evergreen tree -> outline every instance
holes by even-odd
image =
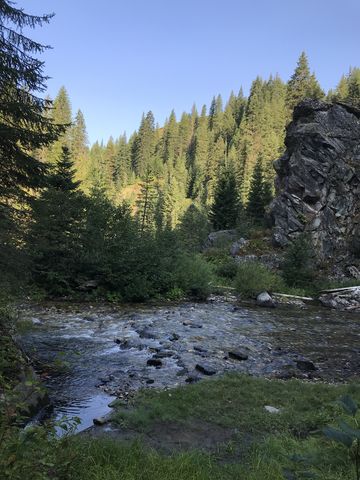
[[[153,230],[155,226],[155,217],[157,201],[158,194],[157,193],[157,189],[155,183],[155,178],[150,167],[148,167],[146,171],[141,185],[141,189],[139,197],[137,201],[137,216],[139,221],[140,227],[140,231],[143,232],[146,230]]]
[[[208,158],[208,134],[206,110],[206,106],[204,105],[200,116],[196,120],[193,140],[189,157],[190,162],[189,169],[188,196],[193,199],[201,198],[206,163]]]
[[[81,110],[78,110],[77,114],[76,114],[74,123],[70,133],[71,147],[70,149],[73,160],[74,158],[74,163],[76,171],[76,178],[82,181],[86,180],[89,172],[89,159],[88,138],[87,134],[85,121],[84,116]]]
[[[310,74],[307,56],[303,51],[300,56],[294,73],[288,83],[287,88],[287,105],[291,113],[295,106],[302,100],[306,98],[322,98],[324,94],[314,74]]]
[[[177,229],[182,243],[188,251],[200,252],[202,249],[205,241],[210,231],[210,226],[207,213],[202,206],[192,202],[183,215]]]
[[[125,187],[131,178],[130,164],[131,162],[130,153],[130,147],[127,141],[126,134],[121,135],[117,142],[117,154],[115,160],[114,181],[116,190],[119,192],[122,187]]]
[[[39,96],[45,89],[46,78],[43,72],[43,62],[35,57],[47,48],[26,36],[26,29],[37,27],[49,22],[53,15],[34,16],[14,7],[13,2],[0,0],[0,44],[1,48],[0,63],[0,227],[0,270],[3,281],[6,272],[13,268],[21,242],[20,235],[26,209],[22,208],[25,202],[29,201],[31,192],[44,185],[46,178],[46,165],[37,159],[33,153],[49,145],[63,131],[63,127],[53,125],[47,114],[51,105],[49,101]]]
[[[178,133],[178,125],[176,120],[176,116],[173,110],[170,115],[169,120],[167,124],[164,129],[163,142],[164,140],[163,162],[175,166],[177,161],[178,155],[179,142]]]
[[[77,275],[80,269],[79,259],[82,249],[81,243],[83,227],[84,197],[78,192],[79,182],[74,180],[75,173],[68,148],[63,146],[63,152],[59,161],[54,165],[52,173],[49,175],[47,188],[41,193],[40,197],[34,200],[32,207],[33,218],[28,237],[28,248],[32,262],[32,275],[36,284],[54,294],[64,294],[76,287]]]
[[[263,221],[265,213],[265,209],[271,199],[271,194],[270,185],[264,182],[262,163],[261,159],[259,158],[255,166],[251,182],[248,202],[246,211],[248,216],[252,219],[257,223],[261,223]]]
[[[232,170],[228,169],[222,173],[218,181],[215,192],[214,201],[211,207],[209,218],[215,230],[221,230],[235,227],[240,211],[240,204],[235,175]]]
[[[149,111],[146,116],[143,115],[140,127],[134,144],[132,162],[132,168],[137,176],[142,177],[147,174],[149,168],[151,168],[153,163],[155,150],[155,126],[154,117],[151,111]]]
[[[49,149],[46,158],[50,163],[56,163],[58,159],[62,156],[62,151],[63,147],[70,149],[72,141],[71,136],[71,128],[72,117],[70,101],[68,94],[64,86],[62,86],[59,91],[53,103],[52,116],[53,122],[58,125],[66,125],[67,127],[65,132],[60,136],[58,140],[53,143]]]

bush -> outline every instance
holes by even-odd
[[[174,270],[176,287],[180,288],[184,293],[195,297],[199,299],[206,299],[211,291],[211,283],[213,276],[211,266],[207,263],[198,255],[184,255],[179,258]]]
[[[282,289],[283,285],[281,277],[277,273],[272,272],[263,265],[255,261],[241,263],[238,267],[235,282],[235,288],[241,295],[247,298],[251,298],[255,297],[260,293],[264,291],[270,292]]]
[[[215,271],[216,275],[229,279],[234,279],[237,273],[238,267],[234,260],[229,260],[229,259],[224,262],[225,263],[219,263],[221,264],[217,265]]]

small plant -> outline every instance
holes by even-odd
[[[360,435],[359,420],[357,417],[358,407],[354,400],[348,395],[344,395],[339,401],[339,403],[342,407],[344,411],[352,420],[351,425],[343,419],[338,419],[338,424],[339,428],[327,427],[323,429],[323,432],[327,438],[343,445],[347,447],[350,458],[354,464],[356,480],[360,480]]]

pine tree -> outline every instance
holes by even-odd
[[[75,117],[75,120],[70,132],[70,149],[73,160],[74,158],[74,163],[76,171],[76,178],[82,181],[86,180],[89,172],[89,159],[88,138],[87,134],[85,121],[84,116],[81,110],[78,111]]]
[[[314,98],[318,99],[323,97],[324,93],[321,89],[319,84],[314,74],[310,74],[310,71],[307,57],[305,52],[302,52],[299,58],[296,68],[287,85],[287,105],[291,113],[295,106],[302,100],[306,98]]]
[[[151,168],[154,159],[155,147],[155,124],[154,117],[151,111],[149,111],[146,116],[143,115],[140,127],[134,143],[132,162],[132,168],[137,176],[142,177],[147,174],[148,168]]]
[[[137,201],[137,216],[139,221],[140,229],[142,233],[146,230],[153,230],[155,227],[155,217],[158,193],[157,192],[157,188],[155,184],[155,178],[150,167],[148,167],[144,175],[143,180],[141,185],[141,189],[139,197]]]
[[[269,182],[264,181],[262,162],[261,158],[259,158],[255,166],[251,182],[248,202],[246,212],[249,217],[256,223],[261,223],[264,219],[265,214],[265,210],[267,206],[270,202],[272,198],[272,190],[271,186]]]
[[[64,86],[62,86],[59,91],[53,103],[52,118],[53,122],[58,125],[66,125],[66,130],[50,147],[46,157],[47,161],[51,163],[56,163],[58,159],[62,156],[62,151],[63,147],[70,149],[71,147],[71,125],[72,117],[70,101],[68,94]]]
[[[189,171],[188,192],[188,196],[193,199],[200,198],[202,197],[203,181],[204,180],[205,168],[208,157],[208,145],[209,141],[208,134],[206,110],[206,106],[204,105],[200,116],[196,120],[193,140],[191,148],[191,153],[189,156]]]
[[[163,142],[164,140],[163,162],[175,166],[178,158],[179,139],[178,136],[178,125],[176,120],[176,116],[173,110],[170,115],[169,120],[167,124],[164,129]]]
[[[31,192],[45,184],[46,178],[46,165],[38,160],[34,154],[54,141],[64,129],[53,125],[47,114],[52,103],[40,97],[45,88],[46,78],[43,72],[43,62],[35,56],[45,51],[47,47],[30,39],[25,33],[26,29],[40,27],[50,21],[52,15],[34,16],[14,7],[12,1],[0,0],[0,45],[1,49],[0,62],[0,226],[0,268],[2,280],[6,272],[14,267],[20,242],[21,226],[26,210],[22,208],[31,197]]]
[[[234,228],[240,213],[240,204],[236,180],[235,176],[232,170],[228,169],[221,174],[218,181],[215,192],[214,201],[211,207],[209,218],[215,230],[220,230]]]
[[[48,187],[41,193],[40,197],[33,201],[32,210],[32,222],[28,237],[28,248],[32,262],[32,276],[37,285],[54,294],[65,294],[76,286],[77,275],[80,269],[79,262],[79,257],[82,247],[81,243],[83,226],[84,210],[84,198],[78,191],[79,183],[74,178],[75,174],[68,147],[63,147],[62,156],[54,166],[53,170],[48,179]]]
[[[115,161],[114,181],[116,190],[120,191],[121,188],[126,186],[130,180],[131,176],[130,165],[131,161],[130,154],[130,146],[127,141],[126,135],[125,133],[120,136],[117,142],[117,153]]]

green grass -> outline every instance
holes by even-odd
[[[308,478],[303,473],[316,473],[319,480],[354,480],[351,463],[344,448],[325,439],[320,430],[325,425],[333,423],[342,411],[336,400],[342,395],[348,392],[358,403],[360,399],[360,385],[334,385],[303,383],[295,380],[286,382],[256,378],[240,375],[228,375],[220,378],[205,380],[197,384],[166,391],[144,391],[139,394],[130,408],[119,407],[114,418],[122,427],[131,426],[141,432],[151,432],[152,427],[162,422],[176,423],[185,430],[194,424],[194,420],[207,423],[210,433],[212,424],[229,429],[236,434],[231,441],[215,449],[212,453],[196,451],[184,452],[178,451],[168,455],[157,452],[139,441],[127,443],[103,437],[93,439],[79,436],[56,440],[43,431],[29,432],[18,437],[13,433],[9,440],[0,450],[0,471],[5,471],[4,480],[19,480],[25,478],[36,480],[252,480],[285,480],[283,472],[293,470],[298,472],[294,479]],[[281,408],[281,413],[271,414],[263,409],[266,404]],[[294,455],[304,456],[305,462],[296,463],[290,458]]]
[[[236,428],[241,432],[259,435],[270,433],[293,433],[300,437],[332,421],[342,411],[335,401],[341,396],[348,392],[360,402],[360,385],[335,385],[306,383],[296,380],[284,381],[250,377],[243,375],[233,374],[214,379],[204,380],[196,384],[182,387],[168,391],[145,390],[135,398],[133,406],[127,409],[119,408],[114,415],[114,421],[120,424],[147,430],[156,422],[176,421],[186,423],[195,418],[225,427]],[[282,409],[282,414],[272,415],[263,409],[266,404]]]

